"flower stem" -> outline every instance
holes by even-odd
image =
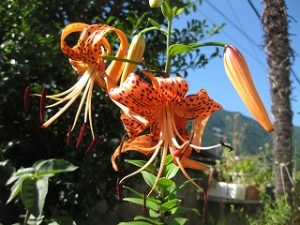
[[[166,47],[166,59],[165,72],[167,75],[168,77],[170,74],[171,58],[169,53],[170,41],[171,31],[172,23],[172,19],[168,19],[168,30],[166,36],[167,34]]]
[[[161,73],[165,73],[164,72],[154,66],[153,66],[142,61],[137,61],[131,60],[124,58],[115,57],[115,56],[102,55],[101,58],[105,59],[106,60],[114,60],[118,61],[125,62],[137,65],[139,65],[143,66],[152,70],[154,70]]]
[[[29,212],[27,209],[26,211],[23,223],[24,225],[28,225],[27,224],[29,217]]]

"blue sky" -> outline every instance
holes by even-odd
[[[270,85],[268,81],[266,57],[263,46],[264,42],[263,31],[261,24],[258,17],[250,6],[247,0],[204,0],[202,5],[197,12],[190,16],[194,18],[206,19],[209,24],[220,24],[223,22],[227,23],[221,33],[207,39],[198,41],[204,42],[211,41],[221,41],[229,43],[237,47],[242,53],[246,59],[253,77],[254,82],[261,97],[272,120],[271,107]],[[194,71],[190,71],[188,79],[190,87],[190,93],[195,93],[201,88],[205,88],[208,92],[210,96],[223,105],[224,109],[231,111],[237,111],[247,116],[252,117],[242,102],[229,81],[225,72],[222,59],[218,57],[212,60],[206,67]],[[300,79],[299,65],[300,53],[300,13],[298,12],[300,7],[300,1],[296,0],[287,0],[288,14],[293,18],[290,23],[291,45],[296,52],[293,64],[293,69]],[[300,86],[292,76],[292,85],[293,89],[292,96],[292,107],[295,112],[300,112]],[[251,0],[260,15],[263,10],[263,3],[259,0]],[[294,113],[293,121],[294,125],[300,126],[300,114]],[[226,20],[212,5],[218,8],[227,18]],[[214,49],[208,47],[204,50],[209,53]],[[187,19],[184,15],[179,21],[185,21]],[[185,23],[175,23],[180,27]]]

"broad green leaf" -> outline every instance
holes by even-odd
[[[48,223],[48,225],[61,225],[55,221]]]
[[[6,203],[7,205],[10,202],[20,193],[23,181],[27,178],[30,178],[30,176],[26,177],[24,176],[20,178],[13,184],[13,185],[10,190],[10,195]]]
[[[142,194],[136,191],[129,187],[125,186],[122,187],[127,190],[128,190],[135,195],[133,196],[139,198],[144,199],[144,194]],[[147,197],[147,201],[150,201],[154,203],[159,204],[161,203],[161,200],[153,198],[154,197],[148,196]]]
[[[173,199],[173,200],[168,201],[161,205],[160,210],[163,211],[167,211],[173,209],[173,208],[178,206],[180,204],[181,200],[177,199]]]
[[[122,222],[117,225],[153,225],[151,223],[140,221],[132,221],[130,222]]]
[[[158,28],[159,30],[161,27],[161,26],[158,22],[151,18],[148,18],[148,20],[153,26]]]
[[[123,201],[125,201],[137,204],[138,205],[144,206],[144,199],[138,198],[124,198]],[[155,210],[159,208],[159,204],[153,203],[155,202],[147,201],[146,202],[146,208],[150,209]]]
[[[192,212],[197,215],[200,216],[201,216],[200,212],[198,212],[200,211],[194,208],[191,208],[179,206],[179,207],[176,208],[171,210],[171,214],[179,214],[187,212]]]
[[[35,180],[31,178],[27,178],[22,182],[21,193],[21,198],[25,208],[29,211],[29,213],[33,215],[34,217],[39,218],[42,214],[46,196],[48,191],[48,179],[46,178]]]
[[[152,188],[154,184],[156,177],[156,176],[151,173],[150,173],[146,171],[143,171],[141,172],[144,179],[147,184]],[[157,194],[158,192],[157,185],[154,190]]]
[[[165,165],[166,166],[172,163],[173,161],[173,157],[170,153],[169,155],[167,155],[165,162],[164,166]]]
[[[8,185],[14,182],[21,177],[24,176],[24,177],[33,176],[34,170],[35,169],[31,167],[29,168],[21,168],[17,170],[17,171],[13,173],[11,177],[7,180],[6,184]]]
[[[62,159],[50,159],[46,160],[40,161],[34,164],[34,165],[36,172],[36,176],[39,177],[47,175],[51,175],[50,176],[60,173],[69,172],[71,172],[77,169],[78,167],[69,162]]]
[[[179,217],[174,217],[176,218],[171,218],[166,221],[166,224],[171,225],[184,225],[188,220],[187,218]]]
[[[162,223],[157,221],[150,218],[149,218],[142,216],[137,216],[133,219],[136,221],[141,221],[148,222],[154,225],[165,225]]]
[[[134,165],[138,167],[140,167],[144,166],[147,162],[148,161],[142,160],[133,160],[127,159],[124,161],[130,164]],[[155,169],[154,165],[150,164],[145,170],[151,171],[152,172],[156,171],[156,167]]]
[[[166,178],[170,179],[174,177],[177,173],[179,171],[179,167],[174,164],[168,164],[170,165],[166,166]]]
[[[157,184],[157,185],[159,188],[164,190],[164,191],[167,195],[172,192],[176,189],[176,185],[172,180],[165,178],[160,178]]]
[[[27,222],[28,225],[38,225],[42,223],[44,218],[45,217],[41,215],[37,217],[36,217],[31,214],[29,217],[28,221]]]
[[[193,51],[195,48],[194,44],[187,44],[189,45],[181,44],[174,44],[169,47],[169,52],[170,56],[174,56],[179,54],[184,53],[191,51]]]
[[[149,209],[149,214],[151,218],[156,218],[160,217],[160,216],[159,212],[155,211],[156,210]]]
[[[173,15],[175,17],[184,12],[184,8],[176,8],[176,9],[175,8],[173,9]],[[175,9],[175,10],[174,9]]]

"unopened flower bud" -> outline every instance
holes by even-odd
[[[146,43],[142,35],[139,34],[134,36],[130,44],[129,49],[127,55],[127,59],[134,61],[140,62],[142,59],[145,49]],[[121,82],[122,83],[125,81],[127,77],[130,73],[135,72],[137,65],[132,63],[125,63],[124,65],[124,69],[122,73]]]
[[[225,69],[228,76],[235,89],[241,98],[248,109],[253,115],[260,124],[266,131],[270,132],[274,129],[265,108],[263,103],[256,89],[254,84],[247,64],[244,58],[240,52],[234,47],[230,45],[225,46],[223,58]]]
[[[156,8],[161,6],[162,0],[149,0],[149,6],[152,8]]]

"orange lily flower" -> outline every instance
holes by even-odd
[[[56,102],[46,107],[47,108],[51,108],[63,104],[65,105],[49,119],[45,123],[42,116],[42,127],[46,128],[65,112],[74,102],[78,97],[82,95],[72,127],[69,129],[68,134],[73,130],[84,105],[84,122],[81,128],[77,143],[77,147],[78,147],[86,129],[88,121],[89,123],[93,139],[95,141],[95,137],[92,120],[92,110],[91,106],[92,102],[92,97],[94,85],[96,84],[101,88],[106,88],[106,84],[104,80],[104,76],[110,78],[110,83],[116,84],[120,78],[123,66],[123,62],[113,61],[105,69],[105,62],[100,56],[104,54],[109,55],[111,52],[111,47],[108,41],[105,37],[111,31],[115,33],[120,40],[120,45],[115,57],[123,58],[126,55],[128,47],[128,42],[126,36],[122,31],[104,24],[94,25],[90,25],[83,23],[72,23],[65,27],[61,35],[61,50],[67,55],[72,66],[78,73],[80,77],[75,85],[62,93],[51,95],[42,94],[36,96],[41,96],[41,106],[45,107],[45,99],[50,99]],[[76,45],[72,47],[68,46],[65,40],[71,33],[80,32],[80,36]]]
[[[142,171],[152,163],[162,148],[162,157],[156,180],[150,193],[154,188],[162,173],[166,156],[169,151],[183,173],[193,184],[200,188],[190,177],[185,170],[185,168],[190,168],[203,171],[209,169],[207,165],[194,161],[188,158],[190,156],[192,148],[199,150],[204,148],[192,143],[200,143],[195,137],[200,138],[208,117],[214,112],[222,108],[220,105],[212,100],[207,94],[205,90],[201,89],[197,94],[185,96],[188,90],[187,82],[182,77],[168,78],[153,77],[154,75],[146,71],[142,72],[151,79],[152,85],[148,83],[132,72],[123,83],[118,87],[108,90],[112,99],[127,108],[131,112],[140,116],[149,122],[145,124],[125,113],[121,114],[121,119],[127,132],[128,132],[130,139],[123,142],[121,146],[116,150],[112,156],[112,163],[115,170],[118,170],[115,160],[121,153],[132,150],[151,156],[147,163],[142,167],[136,171],[124,177],[120,182],[122,182],[128,178]],[[193,120],[196,126],[194,126],[196,134],[189,137],[185,130],[185,121]],[[138,136],[143,130],[150,128],[150,134],[142,135]],[[217,144],[215,147],[222,146]]]
[[[241,98],[248,109],[264,129],[269,132],[273,131],[273,127],[265,108],[252,80],[251,74],[248,67],[246,62],[242,54],[234,47],[230,45],[227,45],[224,50],[223,60],[226,72],[231,82]]]

